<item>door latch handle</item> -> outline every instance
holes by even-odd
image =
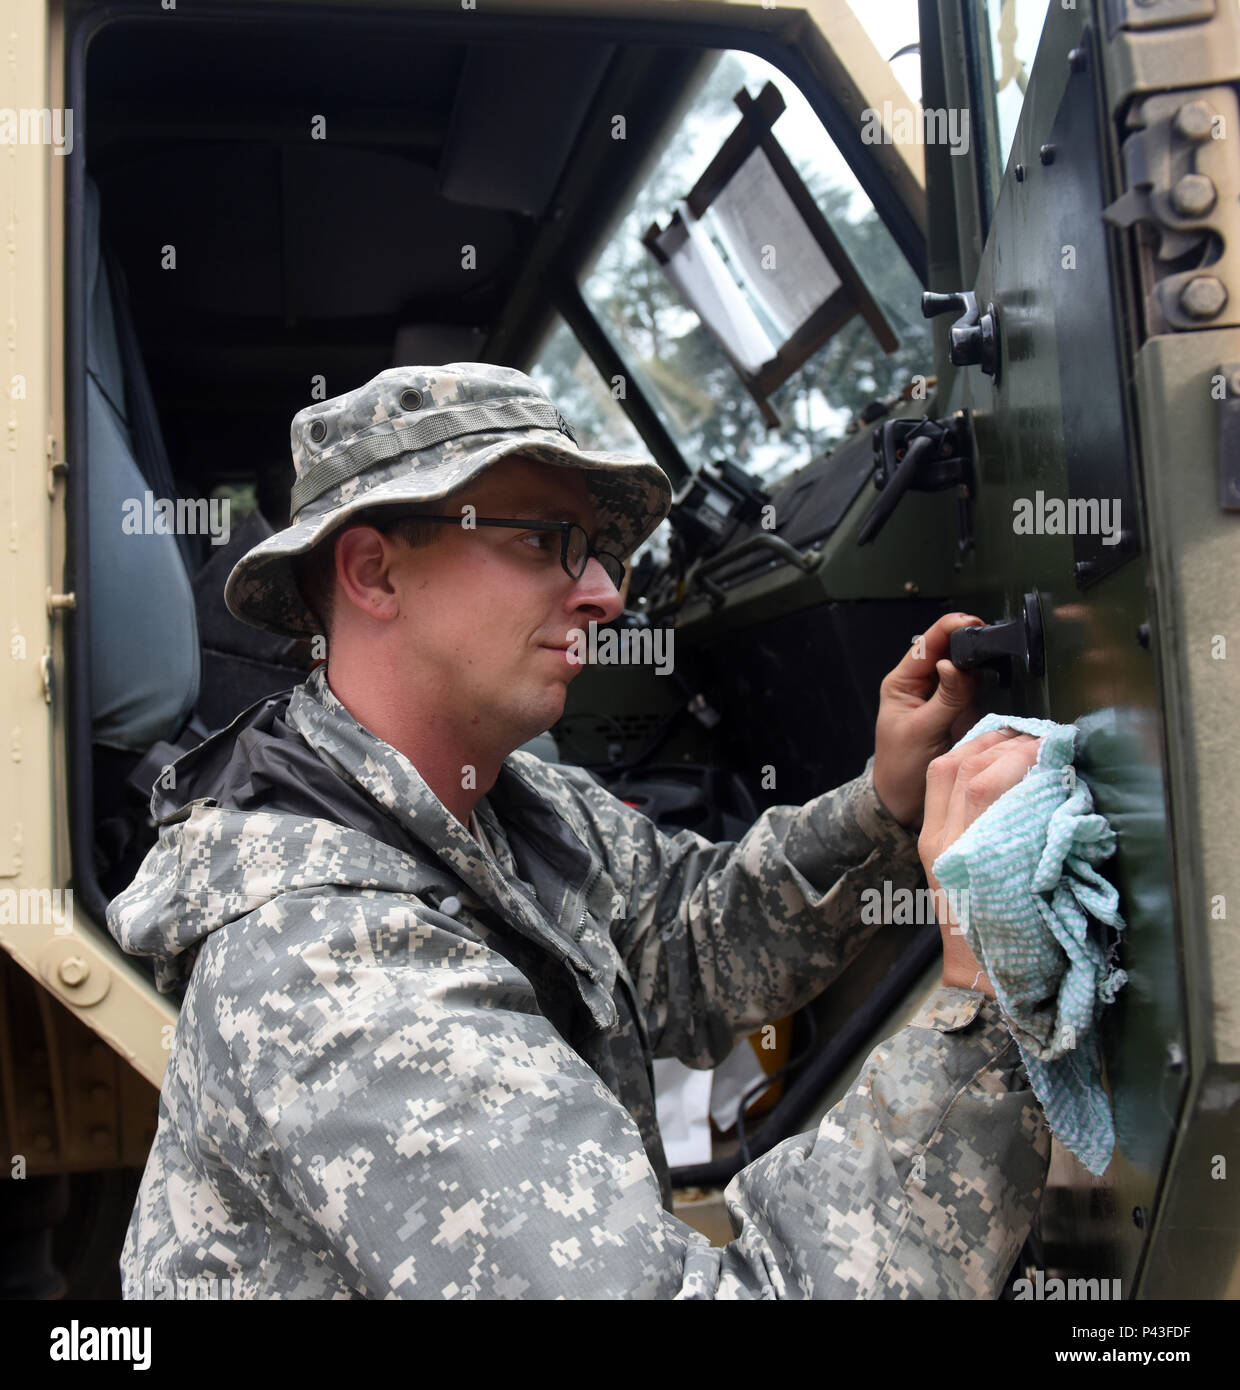
[[[997,312],[993,303],[988,303],[985,312],[979,315],[977,299],[973,291],[959,291],[948,293],[924,292],[921,301],[923,315],[928,318],[955,311],[960,314],[949,330],[949,357],[954,365],[979,365],[984,373],[992,376],[998,383],[1000,359]]]
[[[959,670],[994,668],[998,671],[1000,686],[1010,687],[1014,665],[1019,661],[1028,677],[1041,679],[1045,670],[1045,660],[1042,617],[1039,596],[1035,590],[1024,595],[1022,613],[1019,617],[989,625],[976,625],[955,630],[950,637],[950,659]]]
[[[873,483],[881,493],[862,522],[856,544],[867,545],[879,533],[907,491],[939,491],[955,487],[959,500],[959,529],[957,569],[963,567],[960,558],[973,544],[970,506],[974,488],[973,442],[964,412],[936,420],[931,418],[890,420],[876,427],[873,436]]]

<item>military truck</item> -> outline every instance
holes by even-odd
[[[581,673],[541,752],[582,766],[665,828],[736,840],[766,805],[799,803],[858,774],[873,749],[879,680],[939,615],[962,610],[984,618],[952,659],[983,674],[985,709],[1081,724],[1078,764],[1119,841],[1106,871],[1120,892],[1127,985],[1103,1016],[1103,1052],[1118,1144],[1101,1178],[1057,1143],[1041,1212],[1004,1295],[1030,1274],[1114,1281],[1123,1298],[1237,1296],[1236,1134],[1240,1089],[1240,884],[1230,838],[1240,811],[1239,678],[1226,650],[1240,604],[1240,266],[1233,265],[1240,185],[1240,11],[1217,0],[698,0],[390,0],[387,4],[3,0],[5,284],[5,598],[10,636],[0,684],[8,767],[0,815],[0,1237],[6,1293],[17,1298],[118,1297],[117,1258],[150,1142],[179,1003],[108,936],[104,913],[155,839],[149,793],[180,752],[304,675],[321,652],[243,627],[223,608],[223,581],[239,553],[288,521],[290,416],[393,365],[479,360],[526,369],[550,392],[583,445],[654,456],[677,490],[672,515],[630,567],[615,651],[664,640],[667,661],[598,660]],[[875,1043],[907,1022],[938,977],[938,927],[893,917],[814,1003],[741,1046],[715,1076],[661,1075],[659,1109],[676,1144],[677,1213],[722,1243],[730,1237],[720,1193],[744,1161],[819,1122]]]

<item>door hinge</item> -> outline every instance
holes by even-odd
[[[46,448],[45,455],[48,461],[47,480],[47,490],[49,498],[54,498],[58,479],[67,474],[68,468],[67,460],[59,460],[55,459],[57,441],[53,435],[48,435],[46,439]]]
[[[1123,230],[1141,223],[1157,233],[1157,246],[1142,246],[1141,266],[1147,300],[1147,327],[1149,334],[1240,325],[1240,161],[1235,156],[1240,109],[1235,92],[1226,86],[1151,95],[1136,102],[1127,122],[1132,131],[1122,143],[1126,191],[1104,211],[1104,219]],[[1197,262],[1184,270],[1185,258]]]

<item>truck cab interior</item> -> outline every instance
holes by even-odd
[[[125,3],[80,11],[65,52],[69,103],[78,114],[77,147],[66,165],[66,406],[68,540],[69,817],[75,895],[98,924],[153,842],[149,792],[162,767],[255,702],[303,680],[317,652],[238,623],[223,606],[223,584],[236,558],[289,520],[291,417],[396,365],[489,361],[528,371],[569,419],[581,446],[654,456],[674,484],[674,511],[631,563],[620,629],[674,629],[674,670],[627,664],[583,670],[541,754],[581,766],[664,828],[734,841],[768,805],[801,803],[858,775],[873,751],[880,682],[918,635],[946,612],[974,611],[996,630],[977,663],[987,671],[984,709],[1066,720],[1097,706],[1131,706],[1139,754],[1099,747],[1097,764],[1127,838],[1115,873],[1155,983],[1116,1010],[1105,1045],[1123,1157],[1101,1184],[1057,1146],[1042,1215],[1008,1285],[1028,1267],[1135,1282],[1186,1079],[1164,1065],[1168,1040],[1184,1038],[1154,673],[1133,635],[1147,616],[1133,468],[1134,411],[1116,380],[1093,455],[1115,471],[1093,481],[1132,501],[1123,545],[1105,552],[1051,537],[1016,554],[1010,520],[1013,491],[1053,482],[1069,416],[1055,395],[1053,428],[1004,397],[1048,340],[1020,322],[997,235],[1030,214],[1010,208],[1030,139],[1054,120],[1083,17],[1050,5],[921,3],[921,34],[866,37],[859,4],[839,2],[831,32],[735,22],[259,6],[170,14]],[[874,1044],[903,1024],[937,980],[941,942],[934,922],[869,932],[840,978],[780,1029],[775,1063],[743,1081],[726,1126],[712,1118],[705,1152],[672,1168],[680,1215],[723,1241],[729,1234],[717,1193],[748,1159],[821,1120]],[[773,354],[747,358],[739,311],[719,314],[676,254],[687,239],[728,267],[733,308],[747,292],[735,231],[755,201],[755,148],[788,207],[825,291],[797,322],[747,296]],[[883,102],[971,112],[972,136],[926,143],[866,137],[862,112]],[[1122,358],[1122,294],[1095,274],[1096,361]],[[1004,379],[983,361],[987,289],[1003,306]],[[1074,199],[1108,200],[1102,136]],[[913,471],[910,432],[929,422],[935,461]],[[955,327],[975,335],[978,356],[956,356]],[[190,525],[154,525],[161,499]],[[1112,585],[1100,609],[1085,582]],[[116,1166],[146,1161],[139,1141]],[[136,498],[142,525],[120,526]]]

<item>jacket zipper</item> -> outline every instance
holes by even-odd
[[[588,914],[588,900],[590,892],[601,872],[601,868],[596,866],[592,871],[583,890],[583,903],[580,918],[575,936],[575,940],[579,939],[581,934],[584,930]]]

